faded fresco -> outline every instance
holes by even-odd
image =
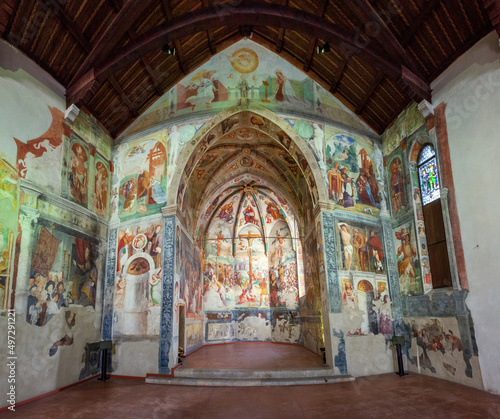
[[[63,149],[62,145],[63,137],[63,125],[64,113],[54,107],[49,107],[50,113],[52,117],[52,121],[48,130],[40,137],[25,142],[13,137],[17,146],[17,152],[16,163],[19,177],[27,180],[54,193],[59,194],[61,190],[61,161]],[[51,171],[51,176],[47,176],[46,171],[48,166],[56,170]]]
[[[392,208],[393,214],[396,214],[402,210],[407,209],[408,205],[406,201],[404,174],[403,166],[400,158],[396,156],[391,162],[388,169],[389,175],[389,182],[390,200]]]
[[[347,313],[349,317],[350,328],[347,333],[348,336],[364,336],[372,333],[376,335],[381,334],[389,336],[393,335],[391,308],[391,301],[386,278],[382,277],[369,278],[364,276],[353,275],[348,277],[341,277],[340,283],[342,296],[342,303],[343,311]]]
[[[367,226],[353,221],[345,222],[341,221],[337,223],[338,236],[340,245],[338,255],[338,266],[347,271],[351,271],[372,272],[378,274],[385,274],[385,257],[381,240],[382,236],[380,227]]]
[[[187,76],[168,92],[135,123],[125,133],[133,134],[154,126],[171,118],[182,115],[188,117],[194,114],[210,111],[217,112],[243,102],[252,102],[277,112],[298,111],[302,113],[318,114],[368,131],[370,129],[328,92],[299,70],[273,52],[248,39],[242,39],[214,56],[196,71]]]
[[[416,245],[415,231],[413,222],[409,222],[401,226],[394,231],[394,236],[398,267],[400,290],[402,295],[417,295],[423,293],[422,278],[418,253]]]
[[[159,314],[162,292],[162,284],[161,280],[162,264],[161,256],[163,240],[163,221],[159,219],[154,221],[135,223],[118,231],[117,260],[114,299],[115,318],[114,329],[114,334],[123,334],[142,335],[158,333],[159,327]]]
[[[115,198],[118,202],[112,210],[116,211],[117,206],[118,216],[122,222],[128,220],[147,215],[158,213],[160,209],[166,203],[167,167],[167,148],[162,134],[158,137],[153,137],[122,146],[120,154],[115,159],[120,166],[117,172],[118,184],[114,184],[115,192]]]
[[[96,299],[96,290],[100,279],[96,265],[97,247],[89,239],[69,234],[65,228],[53,225],[50,229],[40,224],[38,236],[31,261],[31,267],[28,288],[27,313],[26,319],[31,325],[42,326],[46,325],[54,315],[58,314],[62,308],[76,305],[95,307]]]
[[[6,310],[8,301],[8,293],[11,275],[13,268],[12,260],[14,248],[14,242],[17,231],[17,212],[18,208],[17,201],[17,174],[14,168],[8,164],[5,160],[0,159],[0,214],[2,214],[0,221],[0,310]]]

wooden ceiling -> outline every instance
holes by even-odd
[[[205,62],[215,53],[246,36],[276,52],[303,71],[331,92],[380,134],[413,99],[418,100],[430,97],[430,83],[457,58],[496,26],[500,33],[499,0],[258,0],[250,2],[243,0],[5,0],[0,5],[0,35],[35,61],[68,89],[68,103],[85,107],[116,137],[156,100],[189,73]],[[316,47],[328,41],[332,51],[321,55],[316,54]],[[176,48],[176,56],[165,55],[160,49],[166,43]]]

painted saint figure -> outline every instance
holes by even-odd
[[[352,260],[353,250],[353,246],[351,242],[352,237],[349,231],[346,223],[338,223],[337,225],[340,233],[343,245],[344,257],[344,268],[346,271],[350,271]]]

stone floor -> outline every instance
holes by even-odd
[[[205,346],[189,355],[183,359],[183,368],[230,369],[276,369],[317,368],[323,366],[322,358],[316,354],[299,345],[279,344],[264,342],[260,342],[244,343],[239,343]]]
[[[441,418],[500,418],[500,397],[482,391],[421,375],[413,374],[401,378],[393,374],[361,378],[353,382],[324,385],[281,387],[186,387],[145,384],[142,380],[112,378],[105,383],[93,380],[58,393],[17,407],[16,412],[1,412],[0,417],[38,418],[85,418],[89,417],[130,418],[287,418]]]

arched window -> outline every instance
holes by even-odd
[[[422,203],[424,206],[440,198],[440,185],[435,152],[432,145],[426,145],[420,152],[418,160],[418,169],[422,199]]]
[[[440,188],[441,187],[436,153],[433,145],[425,145],[420,151],[418,156],[417,163],[422,203],[423,207],[423,215],[427,237],[427,244],[429,256],[430,267],[432,274],[432,278],[433,288],[443,288],[452,286],[452,282],[443,216]]]

